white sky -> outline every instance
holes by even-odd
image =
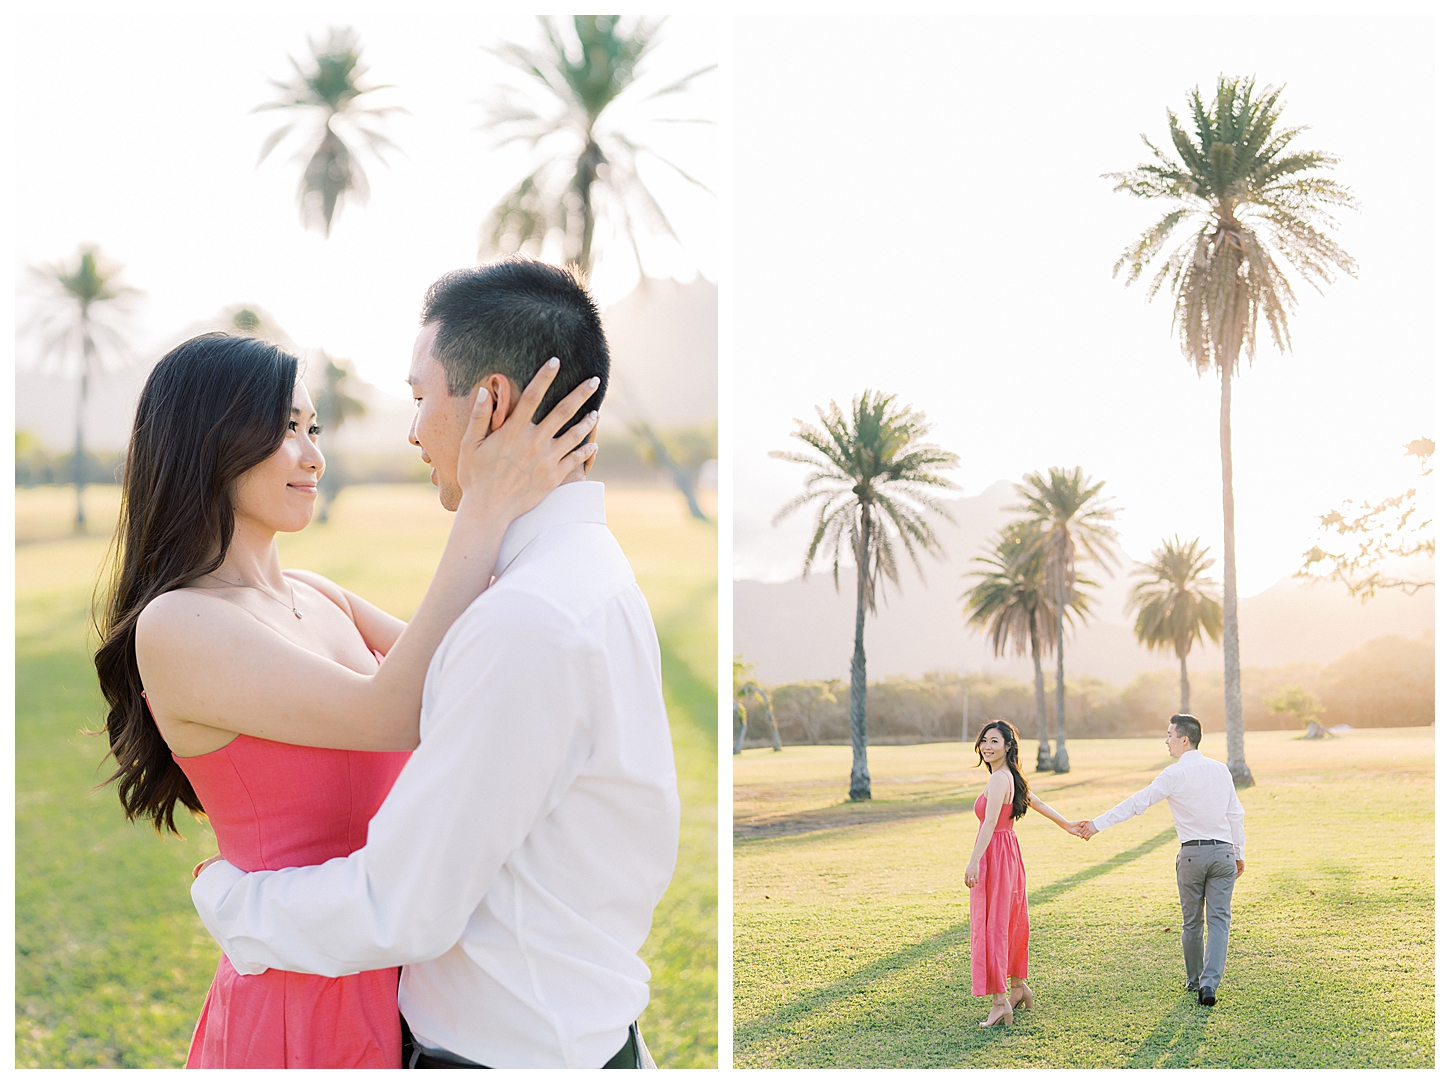
[[[1117,255],[1161,212],[1099,178],[1147,160],[1139,133],[1166,144],[1166,107],[1182,115],[1186,90],[1196,84],[1211,92],[1217,73],[1257,75],[1260,85],[1286,84],[1283,122],[1312,126],[1300,142],[1341,156],[1336,175],[1361,199],[1362,211],[1343,215],[1337,238],[1359,262],[1359,279],[1342,278],[1321,295],[1304,285],[1292,327],[1294,353],[1281,357],[1264,335],[1257,362],[1236,384],[1233,417],[1240,595],[1255,594],[1298,567],[1318,515],[1346,497],[1384,496],[1410,483],[1402,444],[1433,431],[1433,31],[1427,7],[1266,5],[1224,20],[1180,5],[1060,5],[924,18],[895,9],[863,19],[775,15],[767,29],[737,19],[733,44],[735,576],[779,580],[798,574],[809,527],[804,513],[774,529],[769,518],[799,488],[805,469],[766,459],[767,450],[789,447],[793,419],[868,387],[892,392],[929,414],[936,441],[963,457],[957,479],[967,494],[1051,465],[1080,465],[1116,499],[1125,549],[1139,560],[1165,535],[1200,536],[1222,555],[1217,382],[1196,377],[1175,346],[1169,305],[1110,277]]]
[[[340,5],[305,2],[248,4],[24,5],[15,12],[16,106],[15,273],[22,289],[26,266],[70,256],[81,242],[94,242],[125,267],[125,279],[146,291],[136,319],[138,350],[165,349],[180,330],[231,305],[249,301],[268,310],[299,344],[353,359],[364,377],[400,398],[423,292],[446,269],[477,263],[478,230],[490,207],[532,167],[526,149],[493,150],[491,136],[479,130],[486,91],[509,69],[480,49],[506,40],[532,45],[540,39],[534,18],[496,6],[425,3]],[[296,135],[257,167],[261,141],[286,120],[283,112],[249,112],[275,94],[267,79],[290,76],[289,55],[305,60],[308,35],[321,39],[330,23],[354,26],[360,36],[370,84],[397,84],[362,101],[405,106],[409,113],[390,117],[383,129],[406,154],[361,158],[373,193],[368,206],[346,205],[327,240],[302,228],[294,197],[301,168]],[[686,255],[670,244],[645,250],[646,271],[655,276],[716,277],[716,211],[714,200],[661,171],[647,176],[686,244]],[[671,18],[646,68],[656,86],[716,60],[715,19],[682,14]],[[710,127],[660,124],[636,131],[708,184],[715,183],[716,136]],[[598,265],[593,286],[603,303],[619,299],[634,283],[633,260]],[[679,97],[678,115],[713,115],[715,75],[707,75],[694,95]],[[17,303],[17,321],[25,320],[26,298]]]

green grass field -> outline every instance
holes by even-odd
[[[111,788],[97,790],[106,743],[80,731],[103,725],[102,703],[88,656],[87,609],[108,541],[98,525],[114,522],[115,487],[88,489],[89,538],[68,537],[73,497],[59,489],[16,490],[16,1065],[22,1067],[180,1067],[219,952],[195,915],[189,898],[190,866],[216,849],[209,828],[183,817],[185,840],[161,839],[149,828],[126,824]],[[672,492],[609,490],[610,525],[630,558],[659,631],[683,812],[679,865],[642,954],[654,973],[652,1002],[642,1019],[642,1032],[661,1066],[714,1066],[717,1062],[716,527],[691,520]],[[449,519],[429,486],[348,488],[338,499],[331,522],[282,539],[283,564],[317,570],[403,617],[421,597],[448,531]]]
[[[1358,730],[1335,741],[1305,742],[1288,733],[1250,733],[1246,750],[1259,785],[1239,792],[1247,814],[1248,863],[1235,891],[1228,969],[1216,1008],[1202,1008],[1185,992],[1173,860],[1178,846],[1166,802],[1083,843],[1031,811],[1017,827],[1027,867],[1031,928],[1029,981],[1037,1003],[1008,1029],[978,1030],[990,999],[970,996],[968,894],[961,880],[978,822],[971,808],[987,777],[963,743],[871,748],[874,802],[844,802],[850,759],[847,746],[749,750],[735,760],[734,1063],[738,1067],[878,1066],[1051,1067],[1431,1067],[1434,1063],[1433,729]],[[1170,761],[1159,739],[1082,740],[1072,744],[1072,773],[1027,776],[1047,802],[1070,819],[1095,816],[1144,785]],[[1205,736],[1205,754],[1224,759],[1223,734]]]

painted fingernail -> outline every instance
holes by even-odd
[[[559,367],[560,363],[559,359],[557,357],[549,359],[545,366],[550,369],[555,369]]]
[[[599,386],[600,382],[600,377],[592,377],[589,383],[591,388]]]
[[[597,410],[593,410],[586,416],[586,420],[592,423],[593,421],[597,420],[599,413]]]

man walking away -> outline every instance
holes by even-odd
[[[1176,713],[1169,721],[1165,743],[1175,761],[1143,789],[1091,821],[1080,821],[1075,827],[1084,839],[1145,811],[1156,802],[1167,799],[1181,846],[1176,861],[1177,882],[1183,914],[1182,943],[1189,991],[1196,992],[1200,1005],[1213,1006],[1225,971],[1233,889],[1245,866],[1244,812],[1227,765],[1205,757],[1198,749],[1202,726],[1194,716]]]

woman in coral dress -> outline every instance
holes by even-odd
[[[275,534],[308,526],[324,466],[315,414],[293,356],[259,339],[207,334],[181,345],[156,364],[141,393],[127,455],[115,563],[96,659],[120,799],[127,815],[173,831],[177,803],[210,818],[222,856],[245,871],[311,865],[348,854],[365,844],[368,823],[417,743],[423,681],[431,656],[452,622],[487,587],[505,529],[591,456],[592,414],[568,424],[594,389],[586,384],[568,394],[538,426],[531,422],[558,367],[545,364],[506,421],[485,392],[452,407],[472,414],[461,447],[422,447],[425,460],[456,456],[461,492],[444,491],[442,500],[457,511],[442,560],[423,601],[407,625],[319,575],[281,570]],[[187,1063],[189,1067],[345,1068],[402,1066],[396,968],[332,978],[276,971],[242,976],[222,957],[198,1022]]]
[[[970,890],[970,948],[973,996],[992,995],[992,1009],[980,1026],[1011,1025],[1015,1007],[1032,1008],[1034,994],[1027,985],[1029,928],[1025,866],[1013,825],[1031,807],[1071,833],[1070,823],[1031,793],[1019,765],[1019,737],[1014,725],[1004,720],[994,720],[984,725],[975,743],[979,766],[985,763],[990,774],[987,786],[973,807],[981,824],[963,879]]]

